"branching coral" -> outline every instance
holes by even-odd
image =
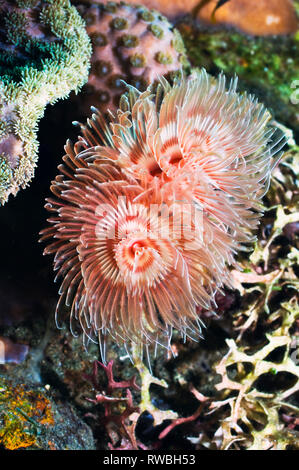
[[[171,76],[188,63],[180,33],[159,12],[152,10],[151,11],[140,5],[134,6],[124,2],[108,2],[106,3],[80,0],[74,3],[85,20],[87,25],[87,31],[91,38],[93,46],[93,54],[91,60],[91,70],[88,83],[77,97],[72,97],[73,104],[78,105],[78,116],[90,116],[90,106],[95,106],[102,111],[109,109],[113,112],[117,110],[120,96],[126,90],[123,80],[143,91],[161,75]]]
[[[130,86],[128,96],[123,96],[116,119],[107,126],[101,114],[96,113],[87,127],[81,126],[84,137],[73,148],[68,142],[61,172],[51,187],[55,199],[49,199],[46,207],[57,215],[49,220],[52,226],[43,232],[43,239],[57,238],[44,252],[55,253],[55,268],[64,279],[60,290],[61,296],[57,312],[65,302],[71,309],[71,319],[78,319],[88,337],[94,332],[102,338],[109,332],[118,343],[139,342],[162,342],[168,348],[173,327],[179,329],[185,337],[200,329],[197,308],[213,309],[215,292],[225,283],[231,285],[227,264],[234,264],[234,253],[253,238],[251,230],[257,227],[262,197],[267,186],[273,164],[272,158],[284,143],[281,135],[273,138],[274,130],[268,127],[269,113],[251,97],[238,95],[235,81],[231,82],[229,89],[225,90],[225,79],[222,75],[217,80],[202,72],[195,71],[188,79],[183,78],[172,87],[163,77],[155,95],[150,87],[144,94]]]
[[[242,294],[245,292],[240,283],[258,284],[260,285],[252,287],[253,292],[256,289],[260,290],[264,295],[260,297],[257,303],[259,307],[263,307],[268,314],[269,312],[268,301],[274,290],[278,291],[286,287],[295,290],[298,288],[298,281],[296,267],[298,260],[298,245],[292,243],[288,254],[280,253],[278,239],[282,236],[291,243],[293,238],[292,231],[296,232],[296,227],[299,222],[298,201],[298,166],[299,156],[297,147],[293,146],[289,151],[285,153],[282,163],[275,169],[270,189],[266,198],[267,206],[265,217],[269,219],[269,214],[274,213],[273,221],[270,225],[271,229],[266,240],[265,237],[265,228],[256,244],[255,248],[249,259],[241,262],[244,273],[232,273],[235,279],[234,283],[235,287],[239,289]],[[256,304],[253,309],[248,309],[253,312],[257,310],[257,305]],[[250,313],[251,322],[253,317]]]
[[[141,389],[137,384],[134,376],[129,380],[117,382],[114,378],[113,371],[113,360],[106,366],[98,362],[94,363],[94,368],[93,375],[85,378],[91,381],[96,392],[95,399],[86,398],[96,405],[102,405],[104,408],[104,415],[101,420],[101,424],[104,425],[110,440],[108,447],[113,450],[136,450],[140,449],[147,450],[151,448],[156,449],[161,446],[161,441],[176,427],[189,422],[195,421],[201,413],[202,406],[192,415],[185,418],[178,418],[177,414],[170,410],[162,410],[156,407],[151,400],[150,393],[150,387],[152,383],[162,387],[167,387],[165,382],[152,376],[141,360],[137,353],[135,365],[140,374],[141,384]],[[143,412],[150,413],[153,421],[153,426],[158,426],[170,422],[158,435],[158,440],[150,447],[141,442],[137,435],[136,430],[138,423]],[[108,382],[106,387],[100,386],[98,379],[98,365],[104,369]],[[132,391],[142,392],[139,405],[134,405]],[[86,416],[98,420],[97,415],[90,413]],[[125,390],[125,396],[116,393]]]
[[[298,326],[299,312],[298,302],[296,293],[298,289],[298,251],[296,247],[298,239],[288,227],[299,220],[296,203],[298,196],[298,158],[297,147],[293,146],[285,155],[281,163],[274,171],[270,189],[264,201],[268,209],[262,221],[262,228],[254,251],[250,257],[242,259],[243,272],[233,273],[236,288],[240,291],[242,300],[240,306],[232,316],[232,337],[226,340],[228,350],[224,356],[215,363],[215,370],[221,379],[215,386],[216,392],[212,393],[206,404],[205,414],[209,425],[202,426],[200,437],[190,440],[200,446],[221,449],[233,448],[238,449],[277,449],[298,448],[299,386]],[[215,435],[211,441],[211,434]]]
[[[97,362],[94,363],[94,368],[93,375],[87,378],[92,381],[94,387],[97,392],[95,399],[87,399],[97,405],[102,404],[104,408],[104,416],[102,422],[111,441],[108,445],[110,449],[115,449],[117,444],[122,446],[117,449],[138,449],[139,446],[135,434],[135,429],[136,423],[131,422],[130,417],[134,412],[138,410],[138,407],[134,406],[131,390],[139,390],[139,387],[136,383],[134,376],[128,381],[117,382],[114,378],[112,369],[113,365],[113,360],[107,366]],[[98,364],[103,368],[107,376],[108,383],[105,391],[100,391],[100,385],[98,382]],[[126,397],[115,396],[115,390],[126,390]],[[95,417],[93,415],[88,416]]]
[[[242,447],[242,440],[248,449],[266,449],[271,448],[284,449],[288,446],[298,442],[298,437],[295,432],[288,429],[281,421],[280,415],[282,411],[291,413],[295,412],[298,417],[299,409],[287,399],[299,391],[299,367],[290,356],[292,342],[290,331],[299,316],[299,309],[295,299],[290,303],[283,304],[280,312],[275,312],[270,316],[268,321],[272,324],[279,314],[282,321],[281,326],[267,334],[267,344],[254,353],[250,352],[247,347],[238,347],[234,340],[227,340],[229,351],[216,367],[216,371],[222,379],[215,389],[224,391],[226,398],[222,401],[214,402],[211,406],[212,411],[228,404],[231,409],[223,424],[222,431],[223,440],[220,448],[226,448],[238,440]],[[269,393],[258,390],[259,381],[267,376],[276,376],[276,383],[279,375],[288,373],[294,377],[294,384],[286,390]],[[270,359],[280,348],[284,349],[283,357],[280,361]],[[235,377],[231,379],[228,372],[232,365],[236,367]],[[253,441],[245,443],[250,435]]]
[[[1,17],[0,26],[1,41],[0,46],[1,53],[0,68],[0,203],[5,203],[10,194],[16,195],[20,187],[26,187],[33,177],[37,159],[38,145],[36,137],[38,119],[42,117],[46,105],[67,96],[71,90],[77,91],[87,80],[91,49],[90,42],[84,27],[84,23],[75,8],[71,6],[68,0],[57,0],[23,1],[11,2],[7,0],[2,2],[0,8]]]

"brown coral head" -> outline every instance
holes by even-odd
[[[248,0],[231,0],[224,2],[219,2],[219,0],[202,1],[203,7],[198,9],[198,18],[203,21],[209,24],[215,24],[232,26],[244,33],[261,36],[274,35],[281,35],[295,33],[298,28],[298,22],[294,6],[292,0],[260,0],[256,1]]]

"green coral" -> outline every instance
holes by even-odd
[[[4,191],[10,183],[13,173],[9,166],[5,157],[1,155],[0,156],[0,192],[2,188],[3,192]]]
[[[155,56],[156,61],[161,64],[165,65],[169,65],[171,64],[173,60],[170,54],[164,53],[160,51]]]
[[[130,58],[130,63],[133,67],[140,68],[145,67],[146,63],[146,57],[142,54],[134,53]]]
[[[162,39],[164,35],[164,31],[163,30],[160,26],[153,24],[152,23],[149,27],[149,29],[154,35],[156,37],[159,39]]]
[[[9,122],[10,131],[4,137],[12,135],[23,144],[22,154],[18,155],[18,163],[16,167],[5,169],[2,158],[2,177],[5,181],[0,188],[0,203],[5,203],[10,194],[16,194],[19,188],[27,186],[33,176],[38,157],[37,124],[44,112],[45,106],[67,96],[71,90],[78,91],[88,78],[89,60],[91,53],[90,41],[85,30],[85,25],[77,11],[68,0],[56,0],[26,1],[18,1],[19,8],[13,7],[7,2],[1,8],[2,20],[0,28],[7,38],[7,43],[2,48],[0,59],[0,132],[4,125]],[[33,25],[29,15],[31,7],[35,7],[38,18],[37,22]],[[4,138],[3,132],[0,136],[0,153],[2,157],[1,144]],[[35,30],[39,30],[40,34],[34,34]]]

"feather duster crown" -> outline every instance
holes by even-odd
[[[203,71],[196,71],[188,78],[182,78],[172,86],[162,77],[155,92],[151,87],[142,93],[130,86],[127,94],[122,96],[116,118],[112,114],[108,123],[96,109],[87,126],[81,126],[83,136],[73,147],[68,141],[60,172],[50,188],[55,198],[48,199],[46,208],[54,214],[49,220],[50,227],[42,231],[42,239],[56,239],[45,249],[45,253],[55,254],[55,269],[62,280],[57,314],[64,303],[71,308],[71,319],[79,320],[87,337],[112,335],[118,343],[125,344],[129,342],[161,343],[168,347],[173,327],[179,329],[184,336],[195,337],[200,330],[198,307],[213,311],[215,293],[225,284],[231,286],[228,265],[235,264],[234,255],[253,240],[252,232],[257,226],[262,209],[261,200],[268,187],[271,171],[275,162],[273,158],[284,144],[283,136],[275,137],[275,131],[268,124],[271,116],[268,111],[251,96],[236,92],[237,80],[232,80],[227,90],[223,74],[216,79]]]

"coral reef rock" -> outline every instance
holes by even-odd
[[[299,52],[299,37],[295,35],[263,37],[251,37],[232,30],[217,29],[211,34],[210,28],[205,25],[190,25],[189,21],[182,20],[177,26],[181,33],[191,62],[194,67],[203,67],[212,74],[222,71],[231,77],[238,75],[240,88],[244,91],[255,94],[270,110],[275,119],[295,131],[295,137],[298,141],[299,123],[298,103],[299,92],[299,63],[297,59]]]
[[[255,2],[252,0],[228,0],[225,2],[219,2],[219,0],[191,0],[187,2],[180,0],[169,1],[169,0],[137,0],[128,0],[133,4],[137,4],[141,3],[148,7],[157,9],[170,18],[176,18],[193,11],[196,15],[198,19],[213,25],[218,24],[232,26],[248,34],[265,36],[264,35],[288,34],[294,32],[298,29],[298,24],[294,7],[292,0],[259,0]]]
[[[223,24],[235,27],[239,30],[248,34],[262,36],[273,35],[290,34],[296,32],[298,25],[295,9],[291,0],[261,0],[254,2],[251,0],[230,0],[215,10],[218,0],[212,0],[208,2],[200,2],[205,4],[198,12],[198,18],[211,24]]]
[[[74,2],[87,24],[87,31],[92,40],[93,50],[91,71],[87,85],[83,89],[79,96],[72,96],[74,104],[78,105],[78,113],[76,118],[90,116],[90,106],[94,106],[104,111],[108,109],[115,111],[118,105],[120,96],[125,92],[125,85],[123,80],[139,89],[143,90],[159,76],[173,73],[181,69],[182,65],[188,63],[180,33],[157,11],[149,10],[142,6],[135,6],[122,2],[118,3],[112,2],[105,3],[80,0]]]
[[[41,387],[31,383],[24,383],[17,380],[9,380],[0,373],[0,447],[7,450],[21,450],[26,448],[30,450],[93,450],[95,446],[90,428],[81,420],[72,406],[53,395],[50,386]]]

